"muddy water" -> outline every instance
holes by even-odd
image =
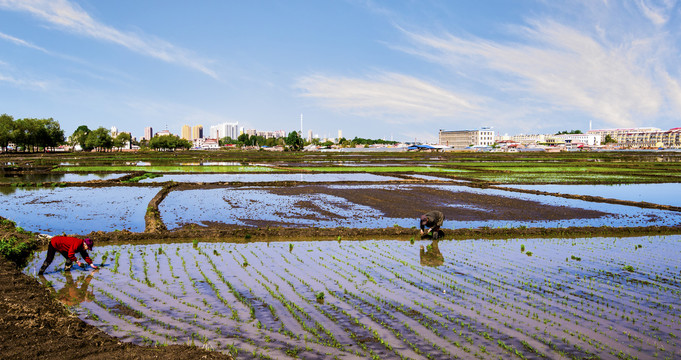
[[[358,173],[354,174],[311,174],[307,173],[295,174],[274,174],[264,173],[262,174],[169,174],[155,178],[142,180],[141,182],[163,182],[168,181],[197,183],[198,182],[204,182],[208,183],[215,182],[264,182],[287,181],[310,182],[339,182],[370,181],[375,182],[400,180],[399,178],[379,175]]]
[[[506,185],[503,187],[531,190],[536,190],[554,193],[596,196],[621,200],[643,202],[681,207],[681,183],[662,183],[660,184],[644,184],[600,185]]]
[[[0,215],[16,222],[18,226],[30,231],[51,234],[86,234],[92,231],[102,231],[127,230],[135,232],[145,231],[144,217],[148,203],[161,188],[121,187],[98,188],[84,187],[68,187],[48,189],[41,188],[21,189],[13,189],[12,193],[1,196],[3,206],[0,209]]]
[[[52,287],[61,300],[72,306],[81,318],[124,340],[139,343],[191,343],[224,351],[236,346],[240,358],[254,358],[253,354],[264,354],[274,358],[324,359],[335,356],[344,358],[397,357],[448,359],[455,357],[509,357],[515,350],[527,358],[543,356],[556,359],[561,351],[571,358],[611,358],[618,354],[639,358],[676,358],[679,354],[681,327],[681,279],[678,259],[681,236],[636,238],[544,239],[427,242],[377,241],[352,241],[236,244],[224,243],[177,243],[96,247],[90,255],[103,269],[93,273],[81,270],[62,273],[58,259],[40,280]],[[24,271],[34,274],[45,254],[40,254]]]
[[[335,186],[298,187],[272,190],[265,188],[229,188],[174,191],[169,194],[159,207],[163,221],[169,229],[175,229],[187,224],[203,224],[214,222],[243,226],[384,228],[397,225],[408,228],[414,226],[419,209],[438,208],[446,214],[443,228],[450,229],[489,227],[531,227],[610,226],[618,227],[664,225],[676,225],[681,223],[681,215],[677,212],[602,203],[540,195],[525,194],[489,189],[479,189],[453,185],[339,185]],[[554,213],[551,217],[541,217],[550,207]],[[437,197],[426,198],[425,194],[436,191]],[[383,202],[375,202],[378,197],[383,197]],[[359,199],[358,194],[367,195]]]

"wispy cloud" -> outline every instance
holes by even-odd
[[[654,24],[658,26],[665,25],[668,21],[670,16],[670,12],[676,4],[676,0],[664,0],[655,2],[655,1],[638,0],[637,3],[638,6],[641,10],[644,16]]]
[[[199,58],[187,50],[178,47],[164,40],[145,35],[122,31],[97,21],[79,6],[66,0],[0,0],[0,7],[11,10],[27,12],[61,29],[92,38],[113,43],[125,47],[132,51],[170,63],[176,64],[197,70],[214,78],[218,77],[215,71],[209,68],[208,61]]]
[[[600,120],[600,126],[623,127],[642,126],[662,118],[672,118],[681,108],[681,67],[678,63],[678,40],[681,31],[671,26],[670,20],[679,9],[676,0],[632,0],[623,2],[593,1],[547,4],[546,15],[536,15],[519,24],[506,24],[503,38],[489,38],[443,31],[414,30],[414,24],[396,27],[405,35],[408,42],[390,46],[398,51],[415,56],[449,70],[449,75],[437,79],[438,86],[429,85],[430,80],[388,73],[368,80],[319,75],[303,78],[298,85],[308,91],[307,96],[323,100],[326,106],[367,114],[417,112],[423,115],[456,117],[462,114],[475,115],[494,126],[527,123],[529,128],[560,124],[560,120],[575,116],[575,121]],[[575,6],[583,8],[581,12]]]
[[[654,51],[655,39],[638,39],[627,44],[603,44],[592,37],[574,29],[552,21],[536,22],[522,29],[525,42],[505,44],[478,38],[465,39],[451,35],[439,36],[411,33],[407,34],[419,47],[408,51],[461,72],[464,68],[487,79],[495,78],[505,82],[505,88],[516,97],[530,97],[567,110],[580,110],[616,126],[632,126],[636,118],[655,115],[664,102],[664,96],[655,84],[654,69],[649,66],[649,55]]]
[[[17,45],[29,48],[40,51],[49,54],[51,53],[47,50],[43,48],[26,41],[12,36],[4,33],[0,32],[0,39],[3,39],[13,43]]]
[[[438,117],[451,116],[464,113],[469,114],[479,111],[479,105],[480,99],[474,96],[458,94],[414,77],[393,73],[383,73],[364,79],[318,75],[307,76],[298,80],[297,87],[304,91],[304,96],[318,99],[323,102],[325,106],[365,116],[381,116],[397,121],[407,118],[411,121],[432,117]]]
[[[48,82],[34,79],[21,78],[11,75],[4,74],[0,71],[0,82],[4,82],[9,83],[17,87],[22,88],[34,90],[46,90],[48,87]]]

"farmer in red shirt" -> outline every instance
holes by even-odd
[[[85,266],[76,258],[75,253],[79,252],[81,256],[93,269],[99,268],[93,264],[86,250],[92,249],[93,245],[93,241],[89,238],[83,239],[65,236],[56,236],[51,239],[47,252],[47,256],[39,272],[41,276],[52,261],[57,251],[63,255],[66,259],[65,271],[70,270],[74,261],[81,267]]]

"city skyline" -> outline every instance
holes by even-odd
[[[183,124],[203,124],[205,131],[217,124],[237,122],[248,129],[280,129],[334,136],[342,126],[343,136],[428,142],[436,141],[438,130],[475,129],[490,125],[498,133],[548,133],[560,130],[599,128],[657,127],[663,129],[678,127],[681,110],[681,66],[678,62],[681,9],[676,1],[503,1],[457,2],[436,0],[380,2],[371,0],[262,2],[203,1],[199,7],[180,1],[137,1],[95,2],[84,0],[0,0],[0,112],[16,117],[55,118],[68,136],[79,126],[126,129],[139,138],[146,126],[180,133]],[[300,130],[301,112],[306,122]]]

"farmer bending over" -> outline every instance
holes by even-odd
[[[42,265],[39,274],[42,275],[51,262],[52,262],[57,251],[63,255],[66,259],[65,271],[70,270],[74,261],[81,267],[85,266],[76,258],[75,253],[79,252],[81,256],[93,269],[99,268],[93,264],[86,250],[92,249],[93,245],[93,241],[87,237],[85,240],[73,237],[63,236],[56,236],[51,239],[48,247],[46,259]]]
[[[421,215],[420,220],[420,232],[422,236],[431,235],[433,239],[438,239],[440,236],[440,228],[443,224],[444,216],[441,211],[434,210]],[[424,232],[424,230],[427,226],[428,230]]]

